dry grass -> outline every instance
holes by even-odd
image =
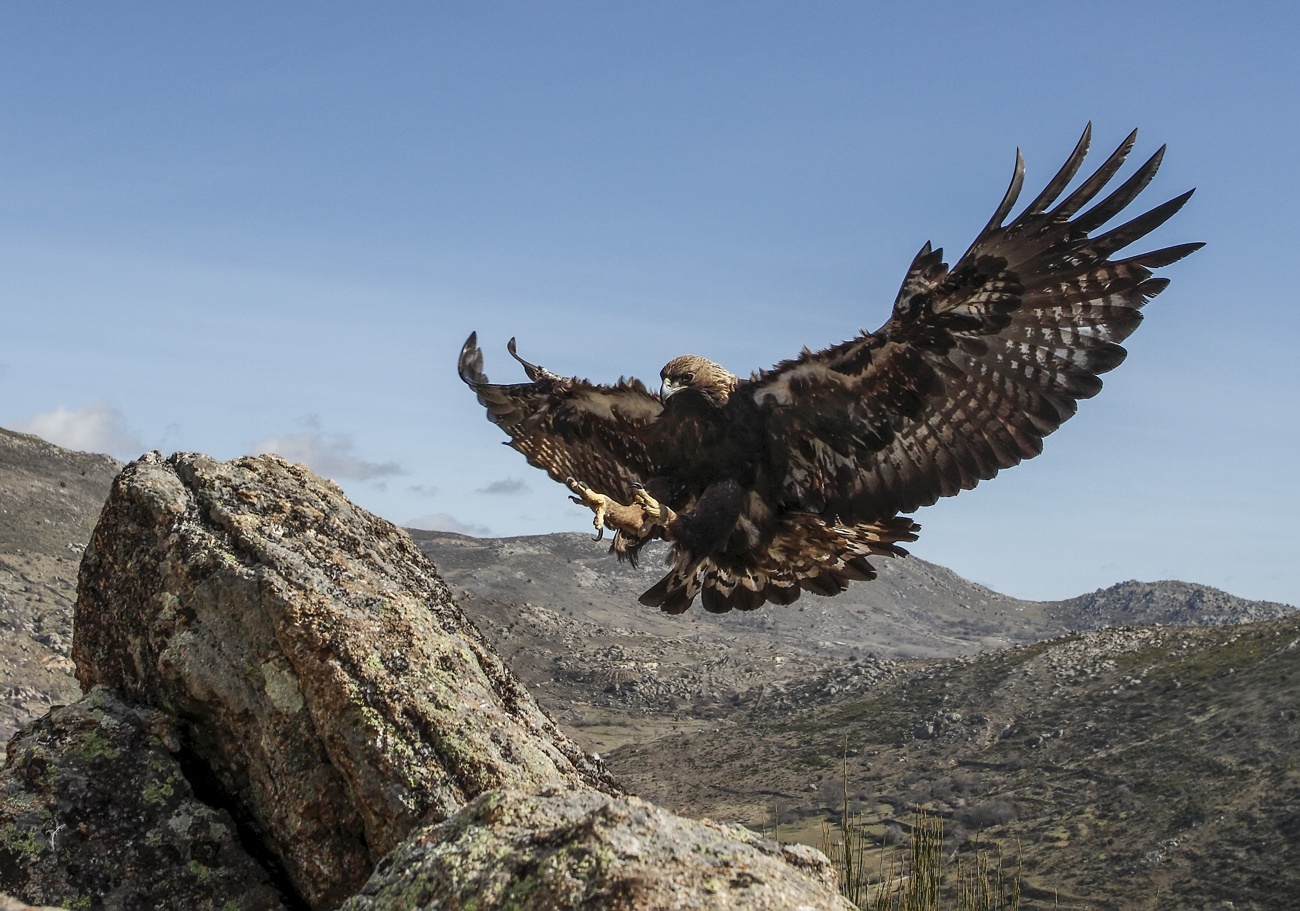
[[[887,863],[885,843],[880,843],[877,863],[868,863],[874,843],[863,820],[850,815],[846,741],[843,762],[841,817],[839,826],[823,823],[821,848],[837,869],[841,894],[862,909],[872,911],[1020,911],[1022,865],[1018,856],[1014,872],[1006,872],[1000,850],[995,854],[976,848],[973,859],[944,860],[942,818],[928,814],[920,805],[914,811],[907,857]]]
[[[1019,911],[1021,894],[1021,866],[1018,859],[1014,869],[1008,871],[1001,855],[978,849],[972,859],[944,860],[942,820],[918,808],[914,815],[907,858],[887,863],[884,844],[879,847],[879,859],[873,864],[868,859],[874,845],[863,824],[846,816],[838,827],[824,823],[822,849],[838,870],[841,894],[866,911]]]

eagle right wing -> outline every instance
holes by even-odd
[[[642,482],[658,473],[649,445],[651,430],[663,409],[660,400],[637,379],[621,380],[616,386],[598,385],[582,379],[561,377],[518,357],[513,337],[508,344],[509,353],[524,367],[531,382],[508,385],[491,384],[483,371],[483,356],[473,332],[464,345],[458,361],[459,376],[472,388],[487,411],[488,419],[502,428],[510,438],[507,444],[524,454],[530,464],[543,469],[558,482],[572,477],[624,503],[632,502],[634,482]]]
[[[1120,168],[1135,140],[1135,132],[1075,191],[1057,201],[1080,167],[1090,140],[1090,124],[1064,166],[1026,210],[1004,225],[1023,185],[1024,165],[1019,152],[1011,185],[987,226],[951,270],[928,242],[915,258],[899,292],[891,319],[880,329],[816,353],[809,351],[753,378],[747,388],[764,409],[786,508],[807,510],[844,524],[870,522],[909,512],[967,488],[1041,451],[1043,438],[1075,413],[1077,400],[1093,396],[1102,387],[1098,376],[1120,364],[1126,354],[1120,343],[1140,324],[1140,308],[1169,283],[1152,274],[1202,246],[1188,243],[1120,259],[1109,257],[1162,224],[1185,203],[1190,191],[1095,237],[1088,236],[1125,208],[1151,180],[1163,156],[1163,148],[1106,197],[1082,213]]]

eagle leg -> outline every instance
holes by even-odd
[[[603,494],[597,493],[585,484],[570,477],[565,484],[577,495],[569,498],[574,502],[592,509],[594,513],[593,525],[597,530],[594,540],[601,541],[606,526],[636,538],[646,537],[655,523],[652,514],[642,502],[639,490],[636,502],[630,505],[625,505]],[[662,507],[651,498],[650,501],[655,507],[654,517],[662,515]]]

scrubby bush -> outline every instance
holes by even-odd
[[[1007,823],[1017,818],[1017,811],[1014,803],[1007,799],[1000,798],[964,807],[955,816],[960,822],[973,829],[982,830]]]

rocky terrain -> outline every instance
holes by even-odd
[[[624,793],[601,764],[555,726],[460,610],[434,569],[402,531],[352,505],[337,486],[271,455],[222,463],[200,454],[148,454],[119,473],[85,551],[79,577],[71,654],[85,696],[19,730],[0,773],[0,891],[29,903],[79,908],[442,908],[662,908],[847,909],[825,856],[805,847],[781,845],[736,826],[685,819]]]
[[[490,541],[417,531],[417,540],[523,677],[583,744],[600,750],[613,774],[631,790],[681,812],[737,821],[782,838],[820,844],[823,822],[838,820],[845,800],[876,841],[899,844],[918,804],[945,818],[950,850],[972,851],[977,841],[1023,858],[1028,899],[1068,908],[1287,908],[1300,882],[1300,723],[1300,616],[1288,605],[1245,601],[1216,590],[1180,582],[1126,583],[1060,603],[1022,602],[982,589],[922,560],[880,562],[881,579],[831,600],[805,598],[784,614],[663,617],[635,610],[635,595],[654,579],[658,565],[600,567],[603,556],[581,535]],[[928,623],[938,631],[933,641],[917,647]],[[555,601],[540,599],[537,590],[559,592]]]
[[[350,907],[390,907],[416,879],[462,896],[486,891],[509,903],[509,882],[452,864],[465,850],[566,873],[544,886],[559,896],[588,871],[597,891],[632,894],[647,881],[643,862],[675,840],[726,838],[751,864],[774,863],[824,881],[825,862],[741,833],[736,822],[786,841],[820,842],[822,822],[839,814],[846,798],[872,838],[893,851],[918,803],[945,819],[950,852],[995,844],[1023,858],[1028,907],[1097,908],[1286,908],[1296,886],[1300,829],[1295,678],[1300,628],[1294,610],[1179,582],[1127,583],[1057,604],[1012,600],[917,559],[877,562],[882,577],[839,596],[746,614],[663,616],[634,600],[660,573],[653,555],[638,569],[620,565],[583,534],[485,540],[432,532],[410,533],[438,573],[414,585],[393,567],[418,562],[334,491],[322,489],[302,526],[266,517],[300,500],[306,475],[285,465],[262,495],[226,502],[237,483],[221,479],[203,512],[245,563],[273,566],[203,613],[210,571],[177,575],[176,539],[96,546],[88,578],[118,579],[98,596],[83,577],[82,597],[105,607],[78,632],[77,667],[90,696],[73,680],[72,619],[78,562],[119,465],[108,457],[66,452],[34,438],[0,430],[0,739],[26,724],[3,775],[48,780],[49,790],[25,793],[25,813],[49,816],[35,832],[0,829],[4,845],[57,846],[70,830],[53,821],[57,806],[90,802],[158,834],[113,862],[125,870],[162,859],[176,862],[177,901],[195,870],[240,869],[234,857],[250,843],[331,844],[332,832],[358,832],[352,861],[333,879],[306,872],[313,851],[271,850],[243,880],[248,896],[268,888],[290,907],[333,905],[383,861]],[[495,785],[447,790],[442,809],[398,809],[418,778],[398,753],[369,752],[374,733],[315,738],[342,785],[310,777],[323,763],[301,757],[315,722],[258,758],[244,747],[300,710],[294,690],[326,717],[361,692],[389,741],[420,743],[437,725],[413,720],[401,706],[437,717],[404,679],[437,662],[412,645],[421,610],[402,607],[401,662],[368,642],[349,647],[352,606],[327,625],[343,632],[308,643],[287,620],[254,623],[256,662],[210,644],[229,638],[219,621],[233,604],[329,604],[354,583],[329,569],[331,546],[303,536],[351,528],[348,546],[375,558],[367,597],[387,600],[389,584],[465,613],[476,663],[500,655],[521,693],[558,722],[552,741],[579,776],[550,784],[498,770]],[[598,817],[605,837],[622,844],[635,828],[651,853],[573,870],[562,839],[529,859],[519,849],[530,826],[580,834]],[[346,802],[321,802],[306,824],[275,817],[276,799],[240,791],[251,771],[294,772],[308,793],[351,792]],[[261,708],[218,709],[235,668],[257,665]],[[157,562],[153,599],[120,584],[140,575],[131,555],[151,548],[173,554]],[[254,719],[247,733],[208,734],[189,726],[189,716]],[[102,777],[105,755],[136,755],[141,778]],[[220,471],[176,466],[182,487],[200,491]],[[333,683],[307,697],[298,671],[313,662]],[[720,820],[717,828],[684,836],[674,813]],[[189,592],[187,611],[156,604],[158,591]],[[53,773],[52,747],[91,762]],[[362,786],[358,769],[374,766],[392,781]],[[177,676],[172,655],[196,655],[195,672]],[[175,624],[197,622],[218,632],[177,637]],[[226,768],[195,756],[211,750],[238,758]],[[140,605],[125,616],[103,612],[120,602]],[[619,785],[665,809],[621,797]],[[55,893],[19,894],[36,905]],[[98,793],[83,790],[96,777],[108,784]]]
[[[950,850],[969,850],[977,837],[1023,859],[1027,894],[1043,898],[1058,892],[1062,907],[1118,908],[1287,908],[1300,879],[1300,822],[1300,618],[1292,617],[1242,626],[1203,628],[1116,628],[1078,634],[965,659],[929,664],[874,690],[816,701],[794,712],[772,714],[757,703],[743,706],[719,728],[620,748],[605,758],[624,785],[667,806],[734,819],[783,837],[814,837],[823,820],[838,819],[846,790],[851,809],[879,842],[898,839],[914,806],[922,805],[945,819]]]
[[[1129,582],[1063,602],[1032,602],[1006,597],[920,559],[876,560],[879,578],[831,599],[806,596],[788,608],[715,615],[697,609],[674,617],[640,607],[635,597],[661,575],[662,544],[635,568],[619,563],[583,534],[478,540],[452,533],[411,531],[421,550],[432,558],[466,610],[544,705],[588,748],[601,751],[675,732],[709,728],[744,705],[757,704],[770,713],[874,690],[882,681],[911,673],[926,660],[971,656],[1110,625],[1233,624],[1293,615],[1294,608],[1278,603],[1247,601],[1208,587],[1178,582]]]

